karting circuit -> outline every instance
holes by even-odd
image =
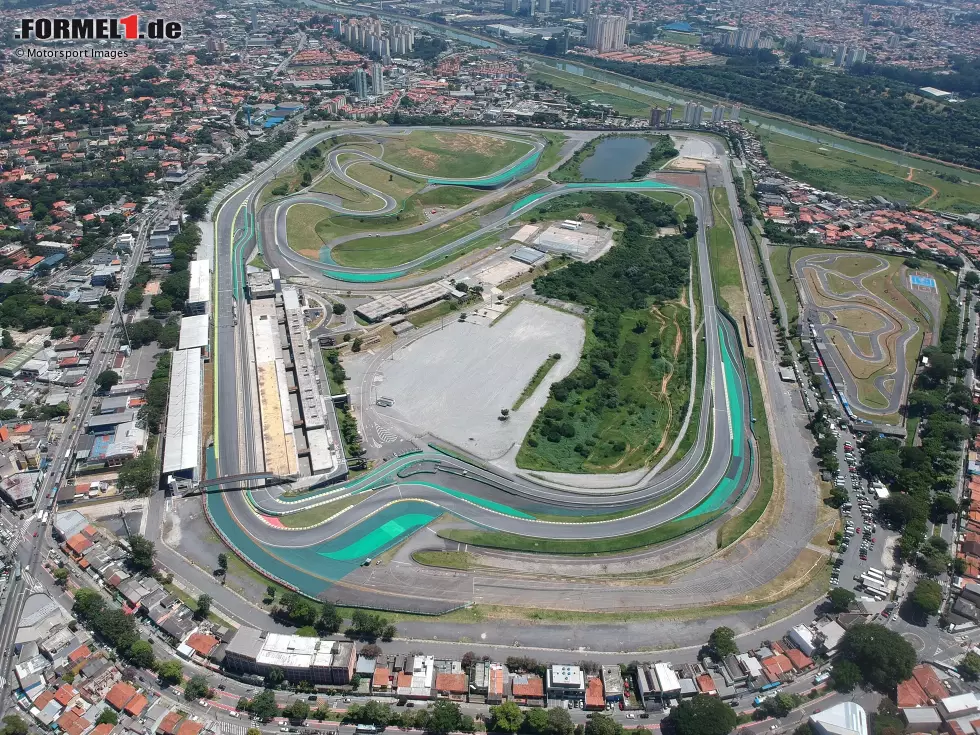
[[[904,403],[920,347],[935,343],[940,316],[940,295],[933,276],[909,274],[900,259],[868,254],[855,254],[801,249],[794,262],[794,272],[806,310],[808,325],[845,408],[851,415],[884,423],[899,423],[899,409]],[[918,287],[913,295],[913,279],[929,284],[932,288]]]
[[[704,186],[667,174],[630,182],[554,184],[544,176],[561,161],[536,171],[547,141],[525,132],[364,127],[314,133],[289,146],[280,159],[228,196],[214,212],[214,446],[208,450],[208,473],[200,488],[209,524],[239,557],[263,575],[311,597],[384,609],[439,613],[477,602],[560,607],[588,595],[587,609],[651,609],[714,603],[778,578],[804,550],[816,517],[812,478],[800,482],[795,496],[779,503],[789,522],[724,559],[713,559],[719,524],[744,508],[759,491],[758,453],[738,325],[715,305],[707,229],[713,218]],[[394,294],[453,275],[456,254],[516,224],[530,211],[559,197],[590,192],[670,193],[697,217],[694,276],[702,304],[696,325],[706,363],[692,420],[691,445],[676,461],[628,475],[571,479],[504,470],[434,441],[419,441],[364,475],[342,482],[330,482],[338,470],[308,477],[284,476],[293,466],[268,457],[269,425],[263,418],[270,392],[250,367],[263,348],[255,337],[262,302],[249,299],[244,266],[253,251],[287,280],[324,294]],[[611,563],[636,557],[652,570],[664,565],[660,554],[667,549],[693,563],[691,574],[665,583],[654,600],[642,584],[620,585],[613,597],[591,594],[605,586],[602,580],[574,574],[574,555],[603,551]],[[480,575],[414,563],[413,551],[452,551],[454,531],[487,533],[495,545],[525,559],[520,572],[508,572],[506,566]],[[399,264],[372,268],[342,265],[332,253],[346,243],[371,239],[380,251],[416,234],[447,228],[472,214],[468,231],[428,243]],[[423,194],[443,186],[475,189],[464,204],[398,230],[389,219],[407,204],[384,189],[397,177],[411,178]],[[423,145],[465,133],[469,146],[486,136],[482,149],[499,168],[463,178],[433,174],[443,163]],[[313,218],[356,218],[361,231],[322,240],[317,258],[291,240],[293,210],[317,208]],[[279,174],[316,147],[326,151],[326,171],[298,192],[268,196]],[[728,163],[723,161],[700,180],[731,188]],[[539,575],[525,599],[515,600],[512,586],[520,577]],[[762,321],[755,355],[772,355],[775,346]],[[551,563],[565,557],[572,577],[559,583],[551,576]],[[371,560],[396,547],[399,565],[373,566]],[[409,335],[415,341],[441,327],[436,322]],[[565,158],[589,137],[585,135],[565,143]],[[711,139],[712,156],[728,156],[718,141]],[[414,533],[430,524],[440,528],[440,535]],[[461,166],[463,174],[477,174],[471,161]],[[353,198],[374,209],[350,209]],[[292,518],[315,518],[300,528]]]

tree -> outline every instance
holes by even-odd
[[[368,644],[363,646],[360,652],[360,655],[369,659],[376,659],[383,654],[381,647],[375,644]]]
[[[285,681],[285,675],[281,668],[277,667],[271,667],[267,673],[265,679],[266,685],[270,687],[277,687]]]
[[[62,567],[58,567],[53,570],[52,574],[58,586],[63,588],[66,586],[69,575],[68,569]]]
[[[560,707],[555,707],[548,710],[548,720],[547,731],[548,735],[573,735],[575,730],[575,726],[571,719],[570,714],[567,709]]]
[[[129,563],[138,569],[144,570],[148,570],[152,569],[154,562],[155,547],[153,542],[139,534],[129,535],[128,540],[130,548],[128,559]]]
[[[346,312],[347,308],[346,304],[340,303],[334,303],[332,307],[332,311],[334,315],[342,315]]]
[[[11,334],[8,330],[4,329],[0,335],[0,345],[4,349],[14,349],[15,343],[13,338]]]
[[[716,697],[701,695],[697,695],[690,699],[683,700],[678,707],[671,712],[664,724],[671,728],[676,735],[726,735],[733,730],[736,724],[736,715],[730,706]]]
[[[287,707],[283,709],[283,715],[294,721],[304,721],[309,715],[310,709],[307,701],[300,699],[296,699]]]
[[[163,684],[174,685],[179,684],[183,679],[183,670],[182,665],[179,660],[172,659],[161,663],[157,666],[157,673],[160,680]]]
[[[332,634],[339,631],[343,623],[343,617],[332,602],[324,602],[317,623],[317,628],[321,633],[328,634]]]
[[[439,700],[434,703],[429,711],[428,721],[425,730],[430,733],[435,733],[439,735],[444,735],[459,730],[462,723],[462,716],[459,705],[453,701]]]
[[[15,714],[6,716],[3,719],[4,725],[2,729],[2,735],[27,735],[28,731],[28,725],[22,718]]]
[[[797,703],[796,699],[793,695],[786,693],[779,693],[774,696],[764,701],[758,710],[764,717],[784,718],[793,710]]]
[[[830,685],[837,691],[841,693],[847,693],[853,690],[862,680],[861,670],[852,661],[840,661],[835,666],[831,675]]]
[[[156,459],[152,452],[145,452],[139,456],[124,461],[118,473],[118,484],[124,488],[132,488],[139,495],[144,496],[149,494],[152,489],[156,487],[159,481],[159,474]]]
[[[134,666],[145,669],[150,669],[154,668],[155,658],[152,646],[149,642],[142,640],[138,640],[129,647],[126,657]]]
[[[608,716],[600,713],[591,713],[588,717],[584,730],[584,735],[623,735],[623,726]]]
[[[980,275],[975,271],[968,271],[965,275],[963,280],[963,284],[970,289],[975,289],[980,282]]]
[[[934,498],[931,509],[932,518],[940,523],[944,523],[949,515],[955,513],[959,510],[959,505],[953,496],[948,493],[937,493]]]
[[[187,701],[191,701],[196,699],[207,698],[210,696],[211,690],[208,680],[202,675],[195,675],[184,685],[184,696]]]
[[[531,708],[525,714],[525,721],[524,726],[525,730],[541,735],[545,735],[548,727],[548,711],[540,708]]]
[[[228,557],[226,553],[219,553],[217,557],[218,571],[223,576],[227,574],[228,567],[229,561]]]
[[[52,340],[61,339],[65,338],[67,335],[67,328],[63,325],[57,325],[51,328],[50,336]]]
[[[109,724],[114,726],[118,724],[118,716],[116,712],[110,708],[105,708],[100,714],[96,721],[95,725]]]
[[[523,712],[517,704],[513,702],[506,702],[498,706],[490,707],[490,712],[491,720],[490,727],[495,731],[510,733],[516,733],[524,723],[525,717]]]
[[[354,724],[371,725],[382,730],[395,721],[396,716],[389,705],[374,700],[370,700],[364,704],[353,704],[349,706],[343,720]]]
[[[920,579],[909,597],[909,601],[922,612],[926,616],[934,615],[938,613],[941,607],[943,599],[943,594],[942,589],[937,581],[930,579]]]
[[[712,657],[719,660],[727,656],[738,653],[738,649],[735,639],[735,633],[730,627],[717,627],[711,634],[709,638],[709,649],[712,653]]]
[[[958,670],[965,680],[974,682],[980,679],[980,655],[970,650],[964,657],[958,666]]]
[[[104,370],[96,377],[96,383],[101,391],[106,392],[119,383],[121,378],[120,378],[119,374],[112,370]]]
[[[855,594],[851,591],[841,587],[837,587],[832,590],[828,596],[834,612],[847,612],[856,598]]]
[[[195,612],[195,619],[202,620],[207,618],[210,612],[212,602],[212,598],[206,594],[201,594],[197,600],[197,608]]]
[[[275,700],[275,696],[273,691],[269,689],[265,689],[253,698],[250,703],[249,709],[252,714],[264,721],[269,721],[279,715],[279,708]]]
[[[838,648],[840,661],[849,661],[855,664],[861,673],[862,680],[880,691],[887,692],[893,691],[899,683],[911,677],[916,661],[916,653],[910,643],[898,633],[892,631],[879,624],[866,623],[849,628],[842,638]],[[835,675],[840,663],[835,664]]]
[[[274,585],[268,585],[266,589],[266,599],[271,602],[275,600],[277,590]]]

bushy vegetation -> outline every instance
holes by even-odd
[[[653,141],[653,145],[646,158],[635,167],[631,175],[633,179],[641,179],[665,162],[677,156],[679,151],[674,147],[671,137],[667,135],[658,135],[654,136],[646,136]]]
[[[592,195],[594,206],[613,213],[625,226],[619,244],[601,258],[590,263],[578,262],[534,280],[534,289],[539,295],[588,307],[588,333],[582,359],[569,376],[551,385],[549,400],[536,419],[517,460],[524,466],[565,471],[582,471],[586,462],[593,466],[613,466],[628,452],[638,450],[634,460],[639,465],[658,444],[671,416],[668,396],[660,396],[662,381],[667,378],[682,393],[689,384],[691,368],[688,343],[674,358],[675,341],[689,335],[689,316],[685,308],[665,302],[679,298],[689,276],[690,246],[683,236],[656,238],[646,234],[658,227],[677,224],[677,215],[670,206],[638,194]],[[534,450],[544,442],[558,446]],[[660,313],[652,313],[652,306],[660,306]]]
[[[153,666],[151,648],[148,662],[145,656],[145,650],[148,644],[140,639],[133,619],[117,607],[110,607],[98,592],[85,586],[76,591],[72,611],[76,617],[90,627],[96,635],[128,661],[147,667]]]

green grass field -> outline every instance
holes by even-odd
[[[681,44],[691,46],[696,46],[700,45],[700,34],[676,31],[665,31],[661,31],[659,40],[670,43]]]
[[[541,136],[545,138],[547,142],[535,168],[533,174],[539,173],[548,169],[557,163],[560,158],[562,149],[564,144],[567,140],[567,136],[560,133],[552,132],[542,132]]]
[[[713,188],[711,192],[714,225],[708,229],[707,235],[712,278],[714,283],[720,305],[730,312],[732,305],[727,301],[726,294],[730,298],[736,291],[740,293],[742,289],[741,272],[733,233],[726,219],[729,215],[727,194],[723,188]]]
[[[758,133],[773,166],[784,173],[817,187],[849,196],[864,198],[879,195],[938,210],[967,213],[980,211],[980,185],[966,181],[956,182],[940,178],[939,174],[950,177],[948,168],[925,161],[915,161],[912,168],[769,131],[761,128]]]
[[[475,178],[495,173],[514,162],[531,149],[530,143],[461,131],[439,131],[417,130],[406,136],[391,137],[385,140],[384,161],[403,169],[421,175],[458,178]]]
[[[589,100],[599,104],[607,104],[612,106],[619,115],[636,117],[648,117],[652,108],[657,101],[648,96],[618,87],[560,71],[540,65],[533,65],[529,79],[547,83],[583,101]],[[675,107],[674,116],[678,114],[682,108]],[[657,106],[668,107],[666,101]]]
[[[396,173],[387,171],[371,163],[358,163],[347,169],[347,174],[353,179],[390,196],[401,203],[425,186],[425,182]]]
[[[328,175],[317,182],[312,188],[314,192],[330,194],[338,197],[344,207],[353,210],[368,212],[382,208],[384,202],[376,196],[368,194],[337,179],[332,175]]]
[[[477,218],[471,215],[466,215],[451,222],[443,224],[422,232],[388,237],[371,237],[361,238],[342,243],[332,249],[331,254],[335,261],[341,265],[362,268],[380,268],[397,266],[420,257],[479,229]]]
[[[484,195],[486,191],[460,186],[441,186],[419,194],[416,199],[422,207],[461,207]]]
[[[792,325],[799,321],[799,305],[796,287],[790,273],[789,263],[790,249],[786,247],[773,247],[770,252],[770,261],[776,285],[785,303],[789,325],[792,333]]]
[[[690,319],[688,307],[669,302],[656,309],[628,311],[620,322],[619,358],[614,368],[619,375],[617,406],[594,412],[588,408],[595,404],[598,387],[578,390],[563,404],[550,397],[526,436],[517,456],[518,467],[531,470],[567,472],[624,472],[651,464],[668,450],[677,435],[690,397],[691,363]],[[560,420],[572,427],[580,443],[550,441],[538,425],[544,419]],[[591,341],[591,324],[587,323],[588,332],[583,350],[587,352]]]

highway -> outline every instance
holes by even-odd
[[[641,487],[604,497],[576,493],[574,488],[556,488],[486,470],[451,457],[429,451],[392,461],[357,482],[299,499],[286,499],[269,489],[208,494],[206,502],[212,523],[245,559],[261,569],[298,567],[303,581],[291,583],[313,594],[328,582],[299,558],[328,542],[340,543],[363,534],[375,517],[383,521],[395,503],[419,502],[479,526],[537,538],[582,540],[608,538],[644,531],[682,517],[688,519],[703,514],[706,523],[735,502],[748,488],[756,470],[751,448],[748,397],[734,327],[716,310],[705,232],[708,208],[699,191],[663,186],[691,197],[701,226],[697,238],[707,355],[704,404],[697,445],[683,461]],[[215,335],[217,463],[219,477],[257,469],[249,371],[240,369],[248,361],[247,311],[240,286],[242,258],[258,235],[266,263],[305,276],[328,288],[355,292],[385,290],[385,283],[352,283],[323,275],[323,263],[302,258],[276,239],[274,212],[282,203],[268,205],[248,222],[261,191],[279,170],[328,137],[350,133],[344,130],[315,134],[292,146],[279,160],[226,199],[215,213]],[[748,263],[746,279],[755,318],[761,319],[756,342],[765,362],[774,364],[776,354],[761,297],[761,287],[743,234],[725,151],[720,149],[722,186],[730,190],[731,215],[744,264]],[[285,530],[272,517],[374,488],[370,496],[328,522],[306,530]],[[551,186],[528,201],[522,200],[478,231],[477,237],[500,227],[541,202],[568,192],[570,188]],[[621,517],[595,522],[560,523],[533,518],[541,513],[587,515],[619,510]],[[774,564],[798,553],[801,529],[793,523],[794,538],[756,566],[777,573]],[[801,511],[800,521],[813,520],[813,512]],[[603,189],[609,186],[587,185],[573,190]],[[359,136],[376,132],[360,127]],[[813,488],[812,476],[802,487]],[[500,193],[477,200],[482,204]],[[812,497],[800,500],[812,507]],[[391,135],[386,127],[376,134]]]

